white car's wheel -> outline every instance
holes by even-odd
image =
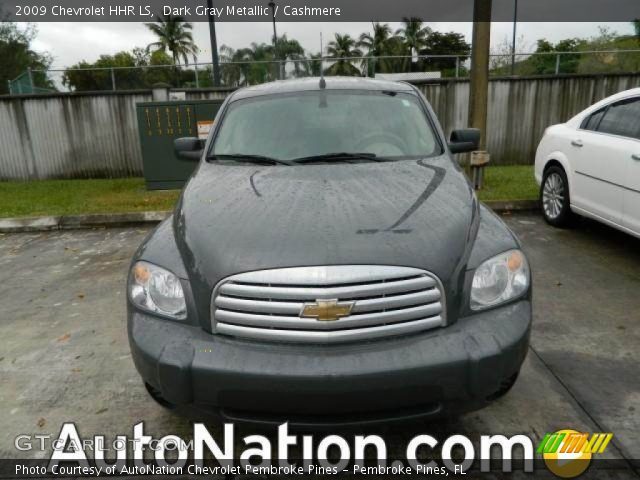
[[[540,199],[543,215],[546,221],[550,224],[557,227],[565,226],[569,224],[572,216],[570,205],[569,189],[566,175],[563,169],[557,166],[552,166],[546,170],[544,174],[540,192]]]

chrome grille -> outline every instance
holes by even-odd
[[[384,266],[325,266],[321,267],[302,267],[255,271],[232,276],[219,283],[214,290],[212,298],[212,329],[216,333],[251,339],[305,343],[332,343],[374,339],[411,333],[443,326],[446,322],[444,294],[440,281],[431,273],[416,268]],[[334,321],[319,321],[313,318],[300,317],[305,306],[320,300],[335,300],[353,305],[349,314]]]

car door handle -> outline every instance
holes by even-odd
[[[570,144],[576,147],[583,147],[584,144],[583,143],[581,140],[573,140]]]
[[[640,161],[640,154],[633,154],[632,157],[633,160]]]

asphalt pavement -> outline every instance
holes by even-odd
[[[157,406],[148,396],[133,365],[127,341],[125,311],[125,279],[131,255],[151,228],[144,227],[6,234],[0,234],[0,408],[3,434],[0,440],[0,458],[25,457],[14,449],[14,438],[20,434],[57,436],[63,422],[74,421],[83,438],[99,434],[112,438],[119,434],[131,435],[132,425],[144,420],[146,433],[160,437],[171,433],[188,439],[192,432],[191,422]],[[534,273],[534,323],[530,350],[517,383],[509,395],[487,408],[453,420],[417,426],[415,431],[389,429],[385,433],[390,455],[401,453],[409,438],[419,431],[439,438],[456,433],[476,437],[481,434],[527,434],[539,441],[545,433],[567,428],[588,432],[613,432],[614,438],[604,457],[621,460],[619,471],[602,471],[597,478],[640,478],[637,470],[640,466],[640,373],[640,240],[587,220],[568,230],[551,229],[537,214],[520,214],[502,217],[520,237]],[[29,452],[28,457],[46,457],[48,452]]]

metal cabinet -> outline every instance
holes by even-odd
[[[185,137],[198,137],[200,128],[200,136],[204,136],[212,124],[223,100],[204,100],[192,101],[145,102],[136,104],[137,117],[143,161],[144,175],[147,189],[152,190],[181,188],[197,166],[197,163],[178,159],[174,153],[173,142],[176,138]]]

